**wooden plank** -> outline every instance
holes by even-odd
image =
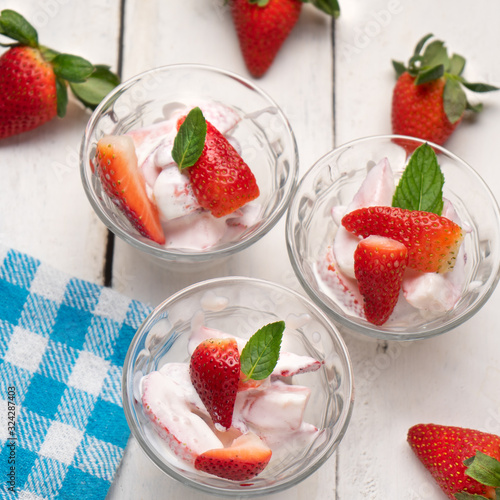
[[[211,65],[234,72],[251,79],[244,66],[228,9],[221,0],[206,1],[188,0],[181,2],[142,2],[138,0],[127,0],[124,45],[124,75],[128,77],[157,66],[176,63],[199,63]],[[332,78],[333,72],[331,20],[306,4],[300,19],[268,73],[256,83],[274,99],[287,116],[296,135],[300,159],[300,175],[333,146],[333,95]],[[197,266],[192,270],[165,269],[153,264],[120,241],[116,241],[114,260],[113,287],[121,292],[155,305],[176,291],[194,282],[223,275],[247,275],[276,281],[300,290],[287,256],[285,241],[285,226],[283,218],[278,225],[256,245],[225,261],[214,265]],[[161,474],[141,453],[136,442],[132,440],[117,478],[108,496],[109,500],[166,498],[202,499],[207,496],[183,486]],[[322,499],[334,497],[335,477],[335,456],[320,471],[291,491],[271,496],[275,500],[313,498]]]
[[[31,254],[70,274],[101,283],[105,245],[106,230],[93,212],[81,185],[79,169],[79,150],[84,128],[91,114],[71,99],[65,119],[56,119],[36,130],[0,141],[0,176],[2,180],[0,202],[0,242]],[[20,12],[37,28],[41,43],[58,50],[86,57],[94,63],[108,64],[116,68],[118,50],[119,1],[110,1],[105,5],[88,7],[87,2],[69,2],[61,0],[41,2],[30,0],[23,1],[21,8],[17,0],[3,0],[2,8],[11,8]]]
[[[409,427],[422,421],[470,427],[496,433],[500,431],[500,400],[492,382],[498,374],[496,354],[500,348],[500,338],[496,333],[495,319],[499,296],[497,290],[486,306],[471,320],[454,331],[436,338],[416,343],[377,342],[346,333],[347,343],[353,358],[356,387],[356,400],[351,424],[339,450],[339,482],[335,498],[346,500],[361,498],[436,499],[443,496],[406,444],[406,434]],[[427,33],[433,33],[451,49],[469,59],[465,74],[470,80],[500,84],[500,62],[496,54],[500,39],[496,24],[500,14],[500,5],[485,1],[472,10],[463,2],[441,1],[404,2],[396,0],[373,0],[368,9],[352,2],[343,2],[343,12],[336,31],[336,144],[366,136],[390,133],[390,104],[395,78],[390,59],[406,61],[418,40]],[[496,138],[500,134],[499,105],[500,94],[481,95],[486,110],[475,121],[467,119],[458,129],[446,146],[470,163],[488,183],[497,198],[500,194],[500,177],[496,163]],[[471,96],[471,101],[480,100],[475,96]]]

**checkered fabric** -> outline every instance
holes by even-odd
[[[100,500],[105,498],[123,454],[129,433],[121,402],[121,376],[124,359],[131,339],[150,309],[107,288],[68,276],[33,258],[17,251],[0,247],[0,472],[0,498],[30,500],[57,499]]]

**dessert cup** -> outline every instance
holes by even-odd
[[[395,340],[409,340],[424,339],[452,330],[473,316],[486,302],[496,287],[499,278],[500,258],[500,226],[499,207],[491,191],[475,170],[456,155],[437,145],[433,145],[444,177],[443,196],[451,201],[462,222],[465,233],[463,244],[466,258],[465,275],[459,300],[450,311],[439,313],[420,310],[410,306],[381,326],[375,326],[344,304],[342,294],[335,293],[318,274],[318,264],[328,248],[332,244],[338,228],[332,217],[332,209],[337,206],[348,206],[370,168],[384,158],[388,158],[397,183],[406,165],[408,158],[405,148],[399,145],[418,147],[424,142],[413,138],[388,135],[364,138],[340,146],[318,160],[307,172],[299,182],[287,215],[286,230],[287,248],[294,271],[306,292],[332,319],[349,330],[380,339]]]
[[[86,194],[93,208],[103,223],[115,234],[134,247],[154,258],[165,262],[188,263],[212,260],[228,256],[247,247],[258,240],[272,228],[285,212],[297,180],[298,156],[294,135],[286,118],[275,102],[266,94],[252,83],[234,74],[208,66],[192,64],[180,64],[161,67],[139,74],[118,86],[105,98],[92,114],[85,131],[81,146],[80,159],[81,177]],[[140,235],[105,192],[92,166],[97,142],[105,135],[119,135],[166,121],[176,106],[185,105],[191,106],[198,102],[210,102],[228,107],[239,116],[239,121],[231,132],[231,138],[239,144],[242,156],[255,175],[260,191],[258,199],[259,214],[245,230],[234,239],[200,250],[181,248],[166,248]]]
[[[228,277],[209,280],[185,288],[164,301],[152,312],[139,329],[129,347],[123,370],[123,404],[126,417],[133,434],[149,458],[165,473],[185,484],[214,495],[232,497],[242,495],[246,498],[281,491],[302,481],[324,464],[337,447],[347,429],[353,405],[353,384],[351,362],[344,343],[332,321],[309,299],[282,286],[258,279],[239,277]],[[284,448],[273,456],[264,471],[251,480],[243,482],[232,481],[203,473],[177,459],[160,439],[153,428],[141,405],[140,384],[142,377],[170,362],[185,362],[189,360],[188,343],[193,322],[203,321],[203,325],[247,339],[263,325],[283,319],[287,326],[282,345],[289,352],[313,357],[322,362],[321,369],[310,373],[302,373],[292,377],[292,382],[309,387],[311,391],[303,419],[320,429],[314,440],[306,446],[290,451],[291,443],[283,443]]]

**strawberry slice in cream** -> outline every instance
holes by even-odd
[[[357,209],[373,206],[391,206],[395,188],[394,174],[387,159],[383,159],[372,167],[348,206],[335,206],[332,210],[332,217],[338,228],[331,246],[327,248],[316,264],[316,274],[325,291],[352,313],[363,317],[363,299],[359,291],[354,272],[354,252],[361,238],[347,231],[340,222],[345,214]],[[425,317],[443,313],[452,309],[460,298],[465,277],[466,256],[463,244],[459,251],[453,270],[445,273],[426,273],[407,269],[403,279],[401,295],[393,313],[394,317],[398,317],[398,313],[409,314],[408,305],[416,309]],[[444,199],[442,215],[453,221],[467,231],[450,201]]]

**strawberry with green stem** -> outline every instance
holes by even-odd
[[[255,177],[250,168],[231,144],[210,122],[206,121],[199,107],[194,107],[180,123],[172,151],[172,157],[180,169],[187,171],[194,193],[200,206],[210,211],[214,217],[219,218],[230,214],[258,197],[260,193]]]
[[[500,437],[495,435],[465,428],[430,424],[419,424],[409,428],[407,440],[415,454],[424,466],[430,473],[445,494],[452,500],[473,500],[500,499]]]
[[[93,110],[100,102],[119,82],[119,78],[109,70],[109,66],[99,65],[95,66],[83,58],[58,52],[39,44],[37,31],[25,18],[13,10],[6,9],[0,12],[0,34],[15,41],[0,44],[9,48],[0,58],[0,134],[0,139],[23,133],[38,127],[58,116],[65,116],[68,100],[68,86],[79,101]]]
[[[302,8],[302,4],[310,1],[313,5],[331,16],[338,17],[340,12],[340,8],[337,0],[229,0],[232,18],[239,41],[241,51],[246,65],[250,73],[257,78],[263,76],[271,65],[281,47],[298,21]]]
[[[392,61],[398,79],[393,91],[392,104],[392,130],[394,134],[416,137],[440,145],[444,144],[461,121],[466,110],[478,112],[482,109],[482,104],[470,105],[463,87],[474,92],[486,92],[498,90],[496,86],[480,83],[469,83],[463,76],[466,59],[457,54],[449,55],[443,42],[438,39],[426,44],[434,36],[429,34],[422,38],[416,46],[413,54],[406,66],[401,62]],[[408,143],[402,143],[410,151],[415,147]]]

